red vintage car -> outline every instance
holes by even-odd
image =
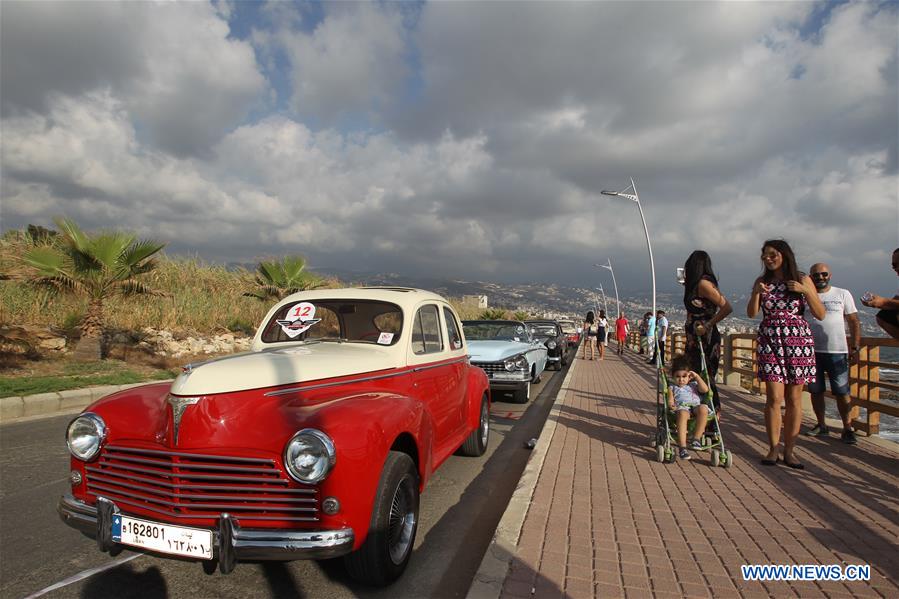
[[[233,571],[236,561],[316,559],[343,556],[349,574],[365,583],[385,586],[401,575],[410,559],[418,522],[419,495],[436,469],[453,453],[481,456],[488,445],[490,396],[487,378],[481,369],[470,365],[458,315],[444,298],[428,292],[400,287],[307,291],[289,296],[271,309],[255,336],[252,351],[185,367],[174,383],[151,384],[112,394],[92,404],[68,426],[67,441],[71,455],[70,491],[59,500],[58,512],[65,523],[96,539],[100,549],[113,555],[125,548],[201,562],[206,573]]]

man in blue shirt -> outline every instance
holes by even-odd
[[[655,362],[656,332],[656,318],[654,314],[649,317],[647,329],[648,350],[649,358],[646,362],[651,364]]]

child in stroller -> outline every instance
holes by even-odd
[[[709,418],[709,407],[702,402],[702,396],[709,392],[709,387],[700,375],[690,369],[690,364],[687,356],[679,355],[672,360],[671,369],[672,381],[668,388],[668,401],[669,407],[676,415],[676,423],[678,439],[678,457],[683,460],[690,460],[690,455],[687,449],[687,439],[690,417],[694,419],[692,440],[690,448],[697,451],[702,449],[702,440]]]

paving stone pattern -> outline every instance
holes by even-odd
[[[836,434],[826,439],[802,437],[795,455],[807,465],[802,473],[783,466],[767,467],[758,464],[766,446],[762,410],[763,398],[722,387],[724,441],[735,457],[731,469],[711,468],[709,452],[692,452],[692,461],[658,464],[649,441],[655,430],[655,370],[632,352],[619,357],[610,352],[603,361],[577,360],[518,543],[518,547],[500,596],[507,598],[600,597],[899,597],[899,485],[899,461],[894,453],[860,436],[857,447],[843,445]],[[871,582],[743,582],[742,564],[871,564]]]

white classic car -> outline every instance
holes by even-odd
[[[525,323],[517,321],[502,321],[472,320],[463,322],[463,331],[467,341],[472,365],[482,368],[486,373],[492,390],[513,392],[514,401],[518,403],[526,403],[530,396],[530,383],[537,383],[547,364],[547,349],[541,340],[534,338]]]

